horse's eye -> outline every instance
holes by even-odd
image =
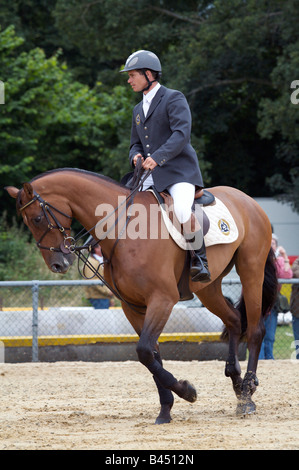
[[[42,218],[41,216],[37,216],[37,217],[33,219],[33,221],[35,224],[39,224],[41,222]]]

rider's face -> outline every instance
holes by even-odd
[[[128,82],[131,86],[134,92],[139,92],[143,90],[147,85],[147,81],[144,75],[136,70],[132,70],[134,71],[129,71],[128,74],[129,75]]]

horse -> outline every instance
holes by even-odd
[[[155,226],[163,226],[158,204],[153,194],[147,191],[137,191],[134,195],[134,204],[140,211],[144,209],[143,218],[148,225],[141,235],[136,228],[141,223],[136,214],[128,214],[133,197],[132,192],[128,187],[105,176],[79,169],[63,168],[49,171],[37,176],[20,189],[12,186],[5,187],[11,197],[15,198],[18,211],[34,237],[45,261],[50,270],[56,273],[65,273],[73,262],[77,247],[71,234],[71,220],[76,219],[95,240],[99,240],[106,261],[104,267],[104,280],[120,294],[123,311],[139,337],[136,349],[139,361],[152,373],[159,394],[160,408],[155,424],[170,423],[175,394],[191,403],[197,399],[196,387],[187,380],[178,379],[163,366],[158,340],[175,304],[179,301],[178,282],[185,264],[185,251],[171,239],[154,230],[156,237],[149,228],[149,219],[155,217]],[[232,243],[207,246],[207,256],[212,281],[205,283],[188,281],[190,290],[198,297],[205,307],[223,321],[228,342],[228,357],[225,364],[225,376],[230,377],[237,400],[237,415],[245,416],[255,413],[257,407],[251,398],[259,383],[256,374],[259,352],[265,331],[263,319],[273,304],[277,293],[277,282],[274,257],[271,247],[272,230],[268,217],[259,205],[251,197],[233,187],[219,186],[208,190],[228,207],[238,227],[238,238]],[[222,278],[230,271],[234,264],[242,284],[242,293],[239,305],[233,306],[223,295],[221,289]],[[241,369],[238,359],[238,344],[245,334],[249,353],[246,373],[241,378]]]

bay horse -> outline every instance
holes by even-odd
[[[131,192],[127,187],[104,176],[82,170],[66,168],[49,171],[36,177],[20,189],[10,186],[6,188],[10,196],[17,199],[17,209],[34,237],[48,267],[54,272],[65,273],[73,262],[75,251],[71,234],[71,219],[76,219],[100,243],[106,262],[104,268],[104,279],[110,286],[114,286],[121,295],[123,311],[139,337],[136,349],[139,361],[152,373],[160,397],[160,409],[156,424],[171,422],[171,410],[174,400],[173,393],[190,402],[194,402],[198,396],[195,387],[186,380],[178,380],[164,368],[159,350],[158,340],[175,304],[179,301],[178,282],[184,267],[185,253],[170,237],[133,236],[136,231],[136,217],[120,216],[128,204],[119,204],[119,200],[129,201]],[[224,323],[229,342],[229,350],[225,368],[225,375],[231,378],[234,391],[238,399],[237,414],[244,416],[255,412],[256,407],[251,398],[258,384],[256,373],[259,353],[265,329],[263,318],[273,304],[277,291],[277,283],[273,252],[271,248],[271,225],[265,213],[254,200],[239,190],[229,187],[215,187],[208,190],[226,205],[234,218],[238,228],[238,239],[230,244],[220,244],[207,247],[207,257],[212,280],[208,283],[192,282],[190,277],[190,290],[197,295],[206,308],[219,317]],[[242,284],[242,296],[238,306],[231,305],[221,293],[221,279],[229,272],[234,264]],[[134,197],[134,204],[145,209],[148,220],[153,207],[159,207],[152,193],[145,191],[137,191]],[[249,354],[246,372],[242,380],[237,354],[240,337],[246,333]],[[102,221],[105,226],[105,238],[101,239],[97,229]],[[158,209],[156,223],[162,226],[161,215]],[[116,225],[121,229],[119,234],[114,233]],[[109,218],[109,213],[114,215],[113,224]]]

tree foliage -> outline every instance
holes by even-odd
[[[291,83],[299,78],[298,34],[299,12],[296,0],[187,0],[138,0],[57,0],[52,2],[32,0],[17,0],[0,5],[0,14],[3,18],[0,42],[0,79],[5,82],[6,104],[1,107],[0,184],[16,184],[46,169],[62,166],[75,166],[102,172],[117,179],[126,172],[132,107],[138,98],[127,87],[123,75],[118,73],[130,52],[141,48],[153,50],[159,55],[163,68],[163,84],[184,91],[190,104],[193,118],[193,143],[197,150],[206,183],[210,185],[226,184],[237,187],[253,196],[266,196],[282,194],[299,210],[298,181],[298,162],[299,144],[298,121],[299,105],[290,103]]]
[[[119,149],[125,144],[129,146],[130,110],[130,102],[127,89],[116,85],[109,94],[104,92],[100,83],[91,88],[74,80],[73,76],[67,65],[59,62],[59,52],[47,59],[43,50],[38,47],[27,52],[18,50],[23,41],[15,35],[13,27],[9,27],[0,34],[0,53],[1,75],[5,84],[5,105],[2,106],[0,118],[0,153],[1,157],[0,178],[1,193],[3,196],[3,186],[11,184],[17,186],[35,175],[55,167],[79,167],[108,174],[117,179],[129,168],[125,153]],[[128,130],[125,136],[124,129]]]

